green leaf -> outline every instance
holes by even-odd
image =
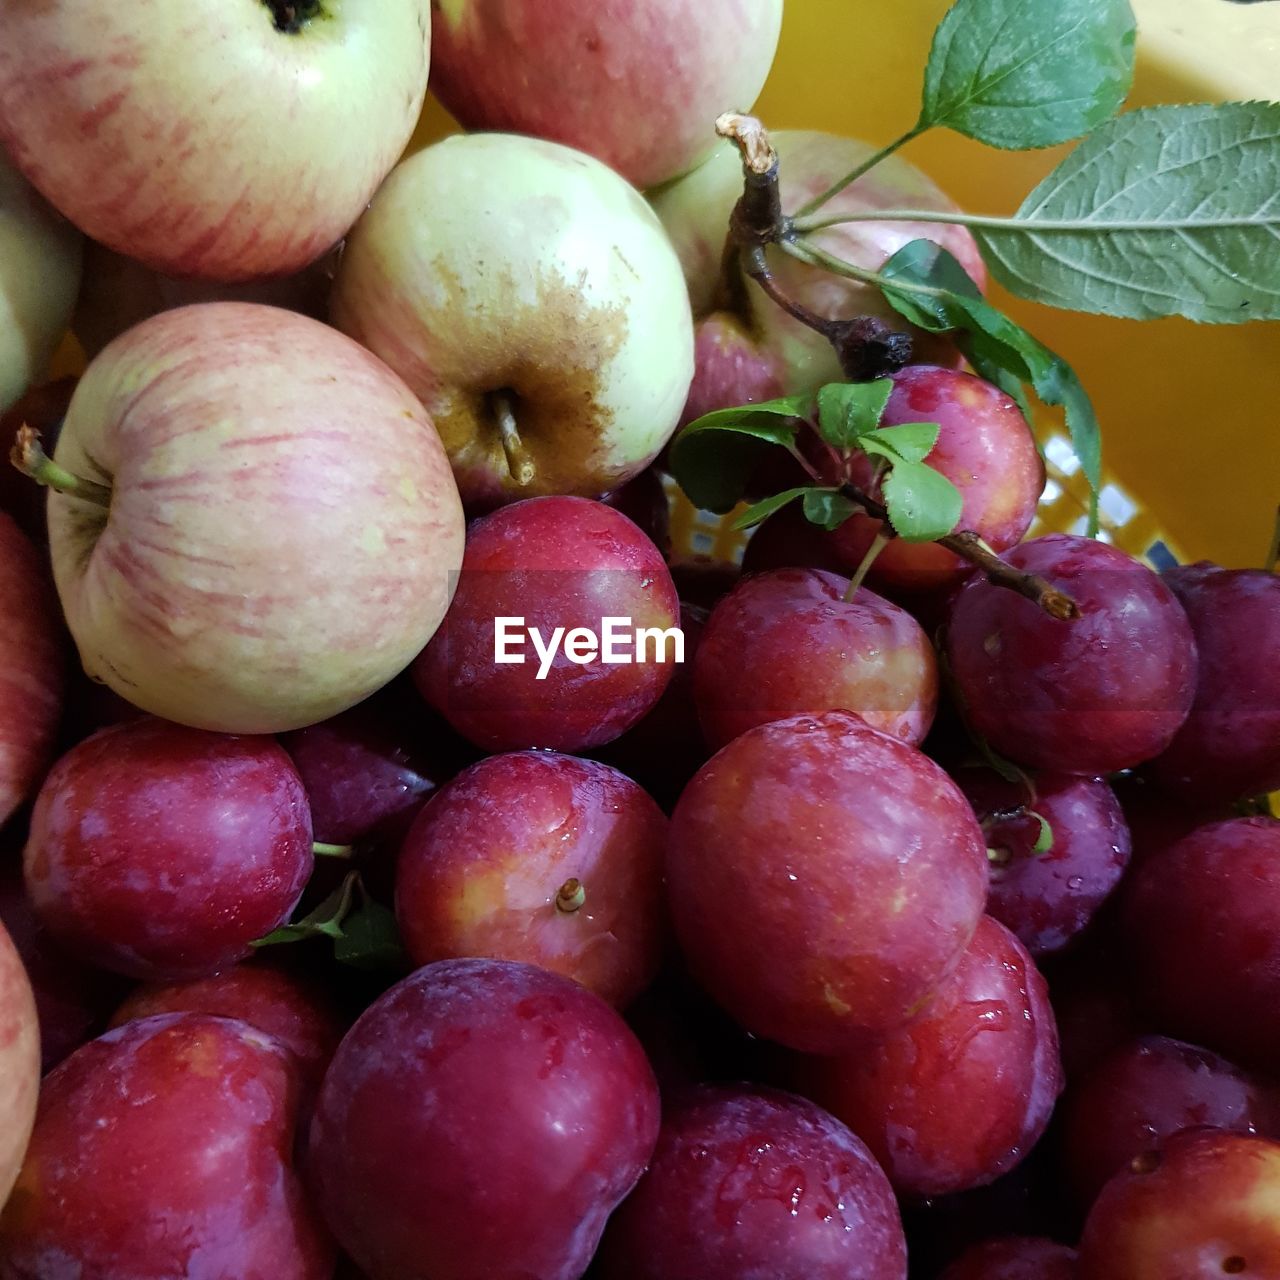
[[[793,450],[798,421],[808,416],[813,403],[810,395],[800,395],[757,404],[715,411],[688,424],[675,439],[670,450],[670,470],[692,503],[703,509],[720,514],[730,511],[742,497],[752,473],[774,446]]]
[[[924,463],[897,461],[881,483],[886,507],[895,532],[906,541],[920,542],[936,540],[954,531],[962,513],[963,501],[961,494],[952,482],[938,471]]]
[[[803,505],[804,515],[810,522],[830,531],[839,527],[859,509],[855,503],[835,489],[810,489],[805,493]]]
[[[307,940],[319,936],[326,936],[337,939],[342,937],[342,924],[350,910],[358,873],[351,871],[344,879],[341,885],[325,898],[321,903],[302,919],[280,928],[250,944],[256,947],[286,944]]]
[[[994,351],[987,350],[984,343],[973,341],[974,335],[966,335],[958,343],[963,354],[978,376],[998,387],[1016,403],[1029,426],[1034,425],[1034,412],[1027,394],[1023,377],[1003,364],[998,349]]]
[[[1092,490],[1091,531],[1096,531],[1096,501],[1101,482],[1101,432],[1091,400],[1070,366],[1020,326],[986,302],[959,262],[947,251],[927,240],[909,242],[885,264],[880,274],[891,282],[881,288],[887,301],[911,322],[933,333],[961,329],[969,335],[969,349],[979,357],[985,370],[1002,369],[1008,379],[1031,384],[1043,404],[1063,407],[1067,428],[1083,473]]]
[[[1129,0],[956,0],[935,33],[926,75],[920,129],[942,125],[994,147],[1017,150],[1045,147],[1079,137],[1114,115],[1124,103],[1133,80],[1135,24]]]
[[[1280,104],[1234,103],[1222,105],[1165,106],[1133,111],[1103,126],[1082,143],[1027,197],[1014,219],[972,228],[995,277],[1018,296],[1072,310],[1140,319],[1179,315],[1200,322],[1227,323],[1280,318]]]
[[[880,420],[893,389],[892,381],[886,378],[867,383],[833,383],[820,388],[817,398],[819,414],[818,421],[819,432],[824,440],[838,450],[854,447],[858,436],[875,428]]]
[[[775,512],[811,490],[807,486],[790,489],[757,502],[738,515],[732,522],[731,528],[740,530],[749,528],[760,523]]]
[[[405,955],[394,913],[386,907],[366,897],[363,905],[345,920],[341,936],[335,941],[334,954],[339,962],[362,969],[382,969],[404,965]]]
[[[1039,824],[1039,833],[1037,839],[1032,848],[1032,853],[1038,855],[1045,854],[1052,850],[1054,841],[1054,833],[1051,825],[1043,815],[1034,810],[1029,810],[1029,815],[1037,820]]]
[[[887,457],[892,461],[922,462],[935,447],[940,431],[940,424],[920,422],[916,423],[906,423],[876,429],[859,436],[857,443],[865,451]]]

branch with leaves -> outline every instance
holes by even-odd
[[[1011,395],[1032,422],[1032,398],[1062,411],[1082,472],[1091,489],[1090,533],[1097,534],[1101,462],[1100,429],[1089,396],[1068,363],[988,302],[955,257],[928,239],[913,240],[874,271],[834,256],[822,242],[823,229],[859,221],[959,224],[970,229],[993,276],[1013,294],[1055,307],[1135,319],[1179,316],[1213,324],[1280,317],[1280,103],[1161,106],[1117,115],[1132,84],[1136,31],[1130,0],[956,0],[936,31],[926,71],[920,116],[910,128],[791,215],[787,213],[780,162],[760,121],[739,114],[722,117],[716,128],[740,148],[745,188],[731,220],[728,259],[780,306],[833,342],[846,375],[856,383],[893,372],[905,358],[905,334],[895,341],[884,322],[866,316],[833,320],[808,313],[778,287],[769,259],[774,252],[876,288],[903,319],[926,333],[950,335],[977,374]],[[828,203],[909,142],[941,126],[998,149],[1026,151],[1084,138],[1009,216],[907,208],[824,213]],[[957,496],[921,455],[887,457],[886,442],[863,434],[843,448],[865,450],[874,442],[886,467],[883,504],[846,486],[793,490],[756,505],[743,519],[800,497],[810,520],[832,529],[856,509],[887,519],[898,536],[939,542],[1055,612],[1061,604],[1007,575],[975,536],[955,529]],[[747,457],[770,441],[791,448],[806,425],[825,435],[821,411],[814,420],[811,396],[711,414],[687,427],[672,449],[674,473],[692,500],[719,512],[732,509],[745,492]],[[732,445],[715,479],[708,432],[728,433],[757,443]],[[892,497],[894,489],[914,495],[910,510]]]

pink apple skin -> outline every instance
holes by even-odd
[[[279,28],[271,6],[256,0],[232,0],[207,13],[155,2],[103,7],[92,0],[61,0],[45,4],[6,5],[0,13],[0,138],[21,170],[52,204],[95,240],[167,274],[229,281],[288,274],[319,258],[345,234],[408,142],[422,106],[428,73],[430,21],[427,0],[388,0],[371,9],[321,3],[319,13],[292,33]]]
[[[291,1054],[308,1086],[317,1089],[345,1029],[335,1007],[319,985],[280,967],[258,963],[239,964],[209,978],[165,985],[155,984],[139,987],[122,1002],[110,1021],[111,1028],[159,1015],[188,1012],[238,1020],[272,1037]]]
[[[49,504],[51,546],[59,594],[86,669],[142,709],[178,722],[225,732],[270,733],[318,722],[363,699],[404,669],[431,636],[445,611],[462,554],[464,531],[460,502],[438,437],[419,402],[394,374],[360,346],[317,321],[275,308],[230,302],[203,304],[163,313],[131,329],[94,359],[77,388],[54,456],[69,471],[111,485],[110,512],[77,498],[53,494]]]
[[[0,1207],[4,1203],[18,1175],[35,1115],[40,1076],[40,1037],[33,994],[21,959],[4,926],[0,923]]]
[[[52,757],[62,705],[64,680],[64,639],[44,560],[8,515],[0,511],[0,610],[5,624],[0,629],[0,825],[33,793]]]
[[[216,735],[148,718],[106,729],[76,746],[55,765],[37,798],[24,855],[25,883],[41,920],[60,941],[101,966],[144,980],[163,981],[206,976],[250,954],[250,944],[285,923],[301,895],[313,867],[311,820],[302,783],[283,749],[270,739]]]
[[[680,0],[524,0],[432,0],[434,49],[431,88],[464,128],[529,134],[571,145],[602,160],[640,188],[654,186],[688,170],[714,147],[714,120],[725,110],[749,111],[764,84],[779,40],[783,0],[704,0],[695,6]]]
[[[189,1013],[143,1019],[110,1032],[77,1051],[45,1081],[27,1161],[0,1220],[0,1274],[8,1280],[31,1276],[128,1276],[132,1280],[181,1280],[199,1275],[254,1280],[329,1280],[334,1268],[333,1249],[306,1200],[292,1162],[301,1089],[293,1058],[279,1041],[242,1022]]]
[[[714,609],[699,643],[694,671],[694,691],[700,722],[709,744],[716,749],[754,726],[805,712],[844,710],[858,714],[869,725],[915,746],[923,740],[932,722],[939,697],[936,654],[919,624],[904,610],[862,587],[851,602],[843,599],[849,580],[817,569],[782,569],[747,577]]]
[[[730,212],[742,193],[742,171],[737,149],[726,142],[700,167],[650,197],[679,252],[697,320],[721,308],[722,256]],[[784,394],[807,392],[844,377],[830,342],[783,312],[752,282],[744,282],[746,298],[736,317],[778,371]],[[949,249],[979,286],[985,286],[986,272],[972,235],[964,228],[942,224],[861,222],[845,224],[816,233],[814,243],[847,261],[874,271],[907,242],[923,237]],[[780,158],[784,212],[792,214],[870,156],[874,149],[865,143],[818,132],[781,130],[770,134]],[[874,314],[905,331],[910,326],[888,307],[879,291],[776,253],[770,259],[779,286],[791,298],[832,319]],[[921,172],[899,157],[891,157],[825,205],[823,217],[879,209],[953,210],[957,207]],[[950,343],[915,332],[915,359],[948,363],[956,357]],[[721,384],[728,404],[741,404],[746,383],[733,387],[728,377],[700,368],[695,384]]]
[[[495,663],[495,618],[521,617],[548,638],[555,627],[601,629],[603,617],[629,618],[634,627],[670,629],[678,623],[679,603],[671,576],[658,549],[628,518],[601,503],[574,497],[543,497],[512,504],[471,524],[459,588],[441,629],[414,664],[413,677],[424,698],[470,741],[489,752],[538,747],[566,751],[582,750],[612,741],[654,706],[672,677],[675,661],[574,665],[561,649],[545,679],[538,680],[539,662],[527,638],[524,665]]]
[[[432,799],[407,834],[397,863],[396,913],[407,950],[417,966],[460,956],[487,956],[530,963],[570,977],[622,1008],[650,984],[657,971],[666,937],[662,869],[668,821],[640,786],[605,764],[554,753],[526,752],[489,757],[463,772]],[[575,910],[558,907],[558,892],[571,878],[579,881],[585,897]]]
[[[872,729],[850,712],[832,711],[817,716],[801,715],[749,730],[720,751],[694,777],[675,808],[667,860],[668,896],[679,944],[693,975],[747,1030],[803,1052],[833,1053],[851,1050],[911,1019],[959,961],[981,917],[987,886],[985,846],[969,805],[941,770],[917,749]]]
[[[701,318],[695,325],[695,374],[680,422],[681,427],[706,414],[722,408],[760,402],[780,397],[783,393],[783,379],[778,360],[766,350],[737,317],[728,312],[718,311]]]
[[[914,1022],[882,1039],[877,1045],[842,1058],[814,1060],[797,1068],[807,1091],[866,1140],[900,1195],[919,1199],[946,1195],[988,1184],[1020,1162],[1043,1134],[1063,1085],[1056,1027],[1045,981],[1016,937],[990,917],[985,916],[957,968]]]
[[[86,246],[80,292],[70,327],[89,360],[98,354],[110,341],[153,315],[187,305],[213,301],[237,301],[272,305],[320,319],[325,318],[336,255],[328,255],[295,274],[237,284],[226,284],[167,276],[90,241]]]
[[[1014,401],[994,386],[971,375],[932,366],[912,366],[893,376],[894,388],[881,421],[884,427],[911,422],[934,422],[941,428],[937,443],[925,461],[948,477],[961,492],[964,503],[958,527],[976,532],[998,553],[1018,544],[1030,528],[1045,483],[1044,468],[1028,426]],[[967,564],[935,543],[910,543],[895,539],[882,550],[867,578],[876,588],[908,595],[943,592],[973,572]],[[856,514],[832,534],[835,546],[850,571],[860,564],[882,523]],[[863,455],[854,459],[850,479],[879,496],[871,460]]]
[[[308,1166],[321,1208],[344,1249],[373,1280],[579,1280],[587,1268],[608,1216],[636,1184],[653,1152],[660,1124],[658,1088],[641,1046],[616,1012],[578,984],[533,966],[485,959],[460,959],[428,965],[393,987],[367,1010],[344,1039],[326,1076],[309,1136]]]

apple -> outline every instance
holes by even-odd
[[[519,132],[571,145],[604,161],[641,188],[671,179],[692,167],[714,144],[713,122],[724,110],[749,110],[764,84],[778,44],[783,0],[654,0],[601,6],[596,0],[437,0],[431,89],[465,128]]]
[[[336,264],[336,254],[329,254],[295,274],[234,284],[177,278],[159,272],[94,242],[86,243],[81,289],[71,321],[71,329],[89,359],[97,355],[111,340],[152,315],[194,303],[214,301],[242,301],[277,306],[321,319],[327,314],[328,294]]]
[[[272,733],[318,722],[363,699],[399,673],[431,638],[447,606],[463,550],[463,514],[438,436],[411,391],[377,359],[331,328],[303,316],[258,304],[206,303],[163,313],[130,330],[93,361],[75,392],[54,458],[69,473],[109,486],[109,508],[77,494],[55,494],[49,502],[51,549],[62,606],[88,672],[143,709],[190,726],[239,733]]]
[[[693,373],[692,321],[680,264],[660,224],[635,190],[600,162],[569,148],[535,139],[496,134],[449,138],[408,158],[393,172],[347,241],[333,290],[333,323],[388,362],[427,406],[444,440],[464,502],[478,509],[525,497],[559,494],[598,497],[614,490],[652,462],[677,425]]]
[[[69,223],[58,217],[9,163],[0,147],[0,412],[10,407],[39,376],[70,319],[80,278],[82,238]],[[7,14],[0,12],[0,32],[7,21]],[[0,47],[0,65],[4,64],[7,50]],[[8,77],[0,72],[0,86]]]
[[[5,621],[0,630],[0,824],[4,823],[35,789],[52,757],[62,704],[63,686],[63,639],[56,604],[40,554],[9,516],[0,511],[0,611]]]
[[[776,385],[782,394],[807,393],[828,382],[845,380],[833,348],[824,337],[784,313],[753,281],[734,281],[732,305],[725,296],[722,263],[729,217],[744,188],[738,149],[727,142],[697,169],[652,196],[652,204],[670,234],[684,268],[699,329],[700,361],[694,385],[700,412],[762,398]],[[874,270],[912,239],[931,239],[950,251],[979,286],[985,285],[985,269],[972,236],[962,227],[934,223],[858,222],[826,229],[813,237],[818,246],[858,266]],[[874,149],[862,142],[819,132],[782,130],[769,135],[780,160],[783,211],[791,215],[872,155]],[[904,332],[910,328],[870,285],[847,280],[774,252],[769,258],[778,285],[787,296],[825,317],[880,316]],[[824,205],[823,216],[887,209],[955,210],[956,206],[920,170],[894,155]],[[953,363],[956,355],[948,343],[914,331],[916,358]],[[739,376],[713,366],[719,358],[736,364]]]
[[[0,923],[0,1207],[4,1204],[18,1175],[34,1121],[41,1066],[40,1037],[32,990],[20,957],[4,926]]]
[[[232,281],[293,272],[323,255],[346,233],[409,141],[423,103],[430,62],[429,0],[383,0],[375,6],[350,6],[335,0],[230,0],[207,9],[183,5],[103,5],[93,0],[59,0],[55,3],[3,5],[0,12],[0,139],[25,175],[52,203],[92,238],[168,274]]]

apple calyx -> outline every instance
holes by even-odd
[[[111,505],[112,491],[110,486],[80,477],[60,466],[46,454],[39,442],[40,432],[24,424],[18,431],[10,455],[11,462],[20,471],[38,483],[66,495],[109,509]]]
[[[555,900],[556,911],[566,914],[571,914],[577,911],[585,904],[585,888],[580,880],[575,877],[566,880],[557,893]]]
[[[526,487],[533,483],[536,476],[536,467],[519,434],[512,403],[512,393],[505,391],[495,391],[487,397],[490,408],[497,422],[509,472],[515,484],[521,487]]]
[[[262,0],[267,8],[271,11],[276,29],[284,34],[298,34],[310,20],[320,15],[322,8],[321,0]]]

